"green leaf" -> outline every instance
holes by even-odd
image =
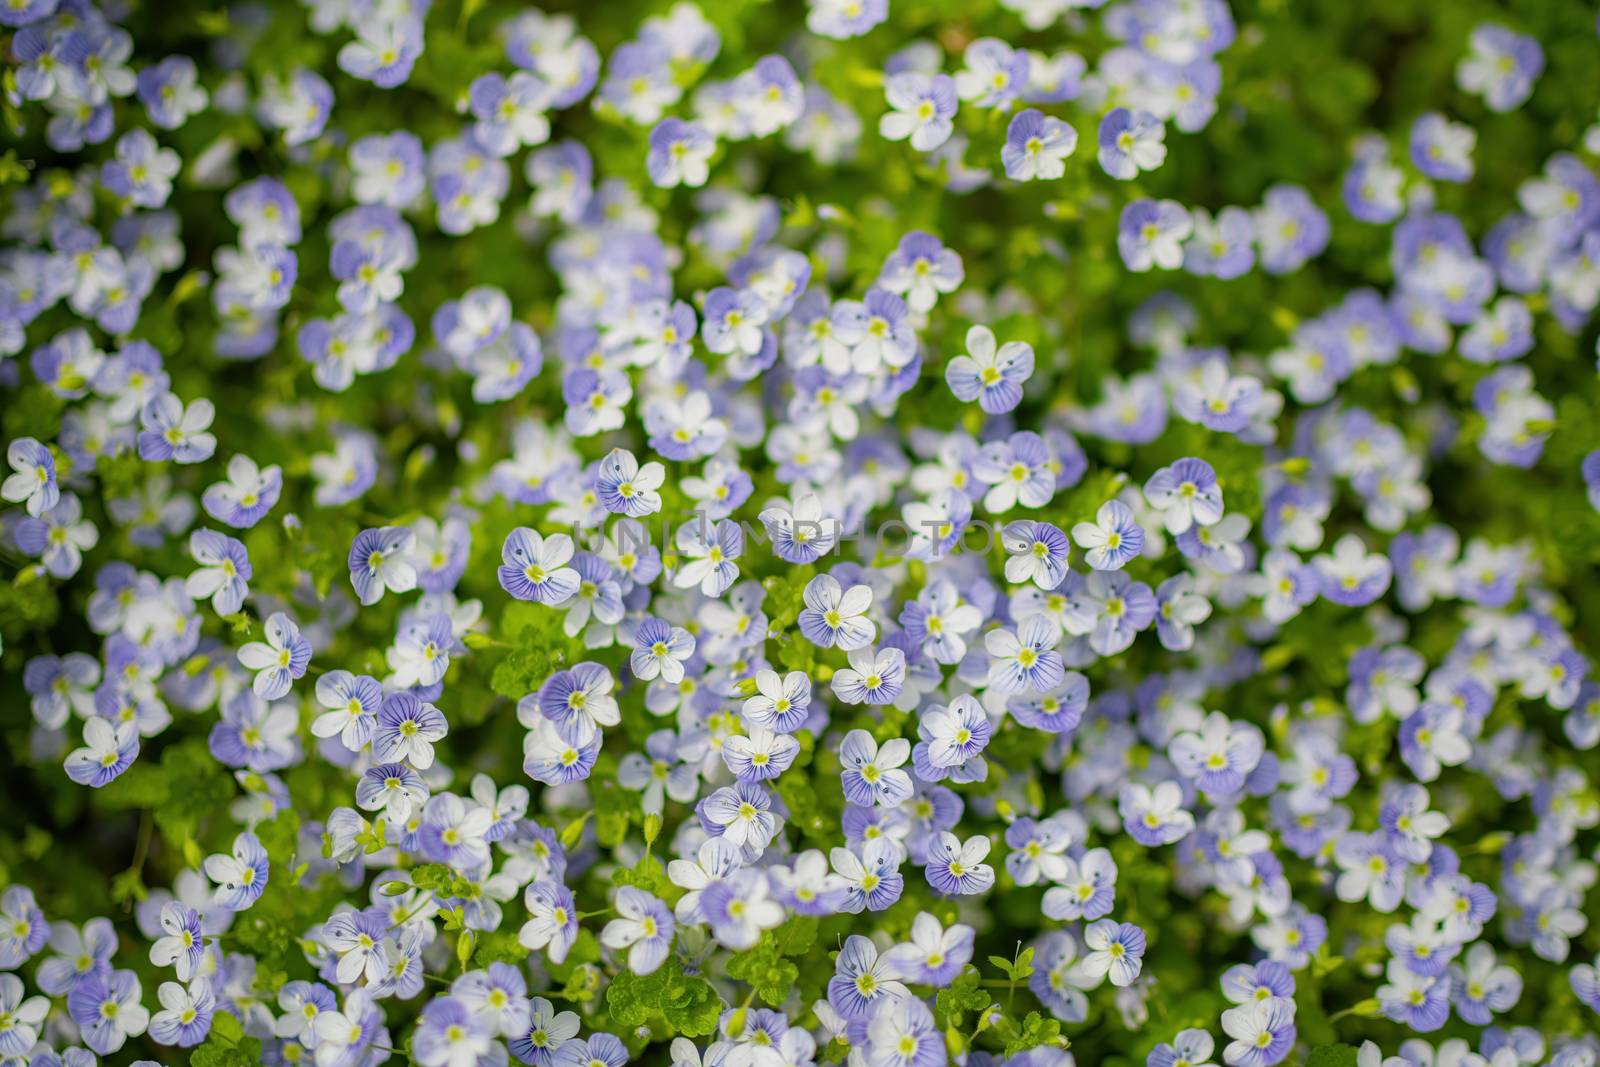
[[[749,983],[763,1001],[775,1007],[787,999],[788,992],[798,979],[799,971],[795,964],[784,959],[768,931],[756,947],[736,954],[730,958],[727,968],[729,976]]]
[[[232,1045],[236,1044],[244,1037],[244,1032],[241,1022],[233,1015],[226,1012],[216,1012],[213,1017],[213,1022],[210,1034],[211,1038],[225,1044]]]
[[[662,1001],[662,1012],[666,1021],[679,1034],[690,1037],[707,1036],[716,1030],[724,1004],[710,983],[701,978],[680,976],[668,990]]]
[[[441,894],[447,894],[455,876],[449,867],[443,864],[431,863],[417,866],[411,870],[411,880],[419,888]]]
[[[561,996],[567,1001],[577,1003],[586,1003],[594,998],[599,988],[600,976],[598,969],[591,965],[585,965],[573,969],[562,989]]]
[[[195,1049],[189,1061],[192,1067],[253,1067],[260,1062],[261,1045],[258,1039],[245,1036],[241,1022],[234,1016],[226,1012],[219,1012],[214,1015],[211,1030],[205,1042]]]
[[[627,970],[615,977],[606,989],[606,1002],[613,1019],[628,1027],[645,1026],[661,1011],[662,998],[676,977],[682,977],[677,960],[670,959],[650,975],[636,975]]]
[[[944,989],[937,992],[935,999],[935,1017],[942,1028],[959,1027],[964,1015],[969,1012],[982,1010],[990,1004],[990,998],[980,985],[981,977],[977,969],[969,965]]]
[[[224,1047],[207,1042],[196,1048],[189,1062],[192,1067],[257,1067],[262,1062],[260,1041],[252,1037],[246,1037],[235,1047]]]
[[[582,643],[567,636],[562,628],[563,614],[541,605],[513,601],[502,614],[498,635],[513,647],[495,667],[490,678],[490,687],[499,695],[515,701],[537,690],[548,676],[583,657]],[[468,723],[480,722],[488,713],[488,707],[466,716]]]
[[[493,931],[479,936],[473,959],[474,967],[485,968],[494,963],[506,963],[520,966],[527,958],[530,952],[519,943],[517,931],[513,929]]]
[[[28,168],[18,161],[16,149],[8,149],[0,160],[0,185],[25,182],[30,172]]]
[[[1348,1044],[1338,1044],[1320,1047],[1311,1051],[1306,1060],[1306,1067],[1356,1067],[1358,1060],[1358,1049]]]
[[[293,808],[285,808],[272,819],[257,825],[255,831],[270,860],[291,867],[295,858],[298,846],[300,818]]]
[[[663,899],[669,895],[675,895],[679,891],[666,876],[665,868],[659,860],[652,856],[646,855],[632,868],[619,868],[612,874],[612,883],[616,886],[635,886]]]
[[[604,847],[613,848],[623,841],[634,817],[640,814],[637,794],[623,789],[613,781],[597,783],[591,790],[594,806],[596,839]]]
[[[1026,1018],[1019,1034],[1006,1043],[1005,1052],[1008,1057],[1042,1045],[1057,1045],[1060,1038],[1060,1022],[1054,1018],[1046,1018],[1037,1012],[1030,1012]]]

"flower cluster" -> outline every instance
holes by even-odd
[[[0,423],[10,472],[0,484],[0,652],[11,712],[0,724],[9,811],[0,838],[0,1067],[155,1065],[673,1067],[1069,1067],[1079,1061],[1170,1067],[1591,1067],[1600,1061],[1600,682],[1590,677],[1600,601],[1600,388],[1590,363],[1600,296],[1600,133],[1593,11],[1557,0],[1491,16],[1470,6],[1182,0],[808,0],[807,4],[625,0],[573,16],[501,0],[124,5],[113,0],[0,0],[6,154],[0,158]]]

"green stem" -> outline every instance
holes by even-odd
[[[401,926],[433,899],[434,891],[429,889],[419,901],[393,921],[393,926],[397,928]]]
[[[147,858],[153,835],[153,819],[149,809],[142,809],[135,854],[129,869],[142,877],[142,869]]]

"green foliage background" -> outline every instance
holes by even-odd
[[[954,55],[975,35],[1095,56],[1107,46],[1092,16],[1077,30],[1022,31],[1014,15],[982,0],[892,0],[890,22],[861,41],[801,41],[816,79],[858,112],[869,129],[855,162],[826,169],[772,142],[737,147],[743,184],[781,199],[787,244],[842,232],[850,245],[840,292],[864,289],[903,232],[926,228],[961,252],[971,292],[1024,292],[1039,311],[990,318],[998,336],[1032,342],[1041,357],[1022,417],[1093,403],[1108,372],[1124,376],[1150,362],[1126,340],[1126,314],[1159,288],[1181,291],[1200,312],[1196,341],[1263,355],[1356,286],[1388,287],[1388,230],[1350,220],[1338,193],[1353,137],[1376,128],[1399,150],[1417,113],[1439,108],[1479,129],[1478,174],[1467,187],[1438,187],[1439,203],[1480,237],[1550,153],[1578,145],[1600,102],[1594,5],[1563,0],[1443,3],[1436,0],[1235,0],[1240,39],[1222,54],[1222,108],[1201,134],[1170,133],[1168,164],[1134,183],[1110,183],[1093,162],[1094,115],[1071,113],[1081,138],[1064,180],[954,195],[920,157],[869,132],[883,108],[880,69],[891,47],[929,36]],[[284,467],[288,488],[277,512],[301,515],[301,530],[266,521],[245,536],[260,591],[287,597],[302,576],[322,592],[345,580],[344,553],[358,529],[431,514],[508,452],[508,428],[519,417],[560,417],[559,381],[549,369],[515,402],[476,409],[463,379],[425,370],[416,352],[338,396],[318,390],[292,344],[297,323],[335,309],[324,227],[339,197],[329,157],[295,161],[250,116],[211,111],[164,139],[190,161],[220,136],[237,142],[239,175],[279,174],[298,197],[305,221],[300,277],[278,348],[261,363],[227,364],[212,353],[215,322],[198,274],[234,235],[215,190],[181,185],[171,204],[182,217],[187,264],[151,298],[135,332],[165,353],[176,393],[215,399],[225,446]],[[142,551],[102,521],[103,541],[73,581],[19,580],[16,560],[0,561],[0,881],[31,884],[51,919],[119,918],[126,936],[118,964],[140,971],[148,1002],[158,981],[130,922],[134,902],[234,836],[225,808],[242,791],[205,750],[211,716],[181,716],[122,779],[97,793],[70,784],[55,753],[35,753],[20,669],[29,656],[95,648],[82,619],[96,563],[123,557],[165,575],[189,569],[182,545]],[[1577,461],[1600,442],[1593,330],[1571,337],[1543,318],[1532,366],[1559,419],[1535,471],[1489,467],[1477,453],[1470,392],[1483,370],[1450,357],[1365,369],[1340,392],[1423,442],[1443,411],[1468,412],[1462,434],[1433,467],[1434,515],[1467,535],[1530,540],[1580,642],[1600,632],[1600,521],[1584,503]],[[459,132],[458,100],[476,75],[504,65],[491,29],[521,4],[439,0],[428,19],[428,47],[408,86],[384,92],[336,72],[332,57],[342,39],[312,36],[297,3],[238,8],[164,0],[144,3],[126,21],[145,60],[178,51],[196,56],[209,82],[219,55],[240,54],[250,80],[300,64],[324,72],[339,94],[331,124],[350,138],[405,127],[430,142]],[[1132,1035],[1119,1024],[1108,987],[1096,992],[1090,1024],[1070,1034],[1081,1063],[1120,1067],[1185,1026],[1217,1027],[1220,970],[1248,957],[1248,941],[1217,922],[1218,901],[1177,895],[1169,859],[1119,837],[1112,846],[1121,871],[1116,917],[1151,931],[1146,970],[1160,977],[1148,1027]],[[583,650],[561,634],[557,613],[508,601],[493,578],[502,536],[529,516],[498,501],[483,508],[461,594],[483,600],[491,631],[451,670],[441,705],[452,725],[441,754],[460,774],[487,771],[501,784],[522,780],[513,702]],[[1115,231],[1121,205],[1144,194],[1211,208],[1254,203],[1274,181],[1303,183],[1335,223],[1329,251],[1295,275],[1219,280],[1128,274],[1116,256]],[[350,798],[347,775],[313,758],[285,774],[294,805],[259,831],[275,862],[267,895],[235,924],[234,949],[257,955],[263,989],[310,974],[297,939],[344,895],[334,884],[292,885],[309,847],[299,830]],[[415,218],[423,253],[401,299],[424,343],[431,310],[475,283],[505,288],[520,318],[549,328],[559,283],[535,241],[509,219],[528,190],[518,172],[502,223],[454,240]],[[1312,894],[1321,874],[1290,860],[1297,898],[1329,917],[1331,945],[1300,978],[1298,1027],[1311,1047],[1376,1039],[1391,1052],[1404,1033],[1371,1010],[1387,917]],[[939,1022],[997,1052],[1056,1038],[1026,988],[1018,946],[1040,932],[1039,887],[995,894],[973,972],[938,998]],[[551,977],[558,995],[631,1045],[710,1033],[722,1004],[713,984],[674,963],[651,977],[602,976],[592,930]],[[1337,715],[1348,653],[1371,635],[1353,614],[1319,603],[1263,651],[1266,671],[1232,691],[1228,712],[1272,728],[1272,706],[1303,701]],[[904,937],[919,909],[955,918],[908,867],[908,894],[887,914],[792,920],[726,967],[761,1002],[776,1004],[796,985],[807,1004],[821,994],[840,937],[868,926]],[[1206,455],[1222,474],[1230,506],[1260,520],[1257,449],[1178,423],[1155,445],[1137,450],[1086,439],[1092,473],[1040,516],[1062,525],[1091,513],[1123,468],[1137,479],[1178,455]],[[720,283],[723,267],[688,243],[693,194],[651,189],[643,174],[646,131],[580,106],[556,119],[556,136],[583,140],[600,175],[630,179],[662,217],[662,236],[688,248],[676,282],[685,297]],[[1452,82],[1469,30],[1490,18],[1539,37],[1548,61],[1531,101],[1516,113],[1493,116]],[[596,771],[593,811],[558,811],[552,825],[634,857],[644,829],[633,794],[599,787],[656,725],[635,694]],[[1436,789],[1472,877],[1497,884],[1498,849],[1531,819],[1461,772],[1448,772]],[[342,423],[371,429],[394,464],[361,503],[325,511],[310,506],[306,462]],[[717,77],[799,40],[800,3],[715,0],[703,8],[724,36]],[[805,848],[838,843],[837,759],[809,745],[778,787]],[[928,331],[924,381],[899,406],[900,429],[952,427],[968,417],[944,393],[942,362],[959,353],[969,319],[946,309]],[[1522,954],[1525,996],[1502,1023],[1532,1025],[1550,1035],[1593,1029],[1566,987],[1566,970]],[[394,609],[361,613],[316,663],[380,674]],[[569,6],[604,56],[663,3],[609,0]],[[575,888],[587,903],[625,882],[674,900],[657,852],[624,866],[602,861]],[[63,404],[32,384],[0,411],[4,439],[54,436]],[[1357,827],[1376,817],[1371,781],[1393,765],[1391,722],[1353,730],[1365,788],[1353,801]],[[32,116],[8,112],[10,148],[38,181],[63,180]],[[808,572],[762,563],[774,633],[792,623]],[[520,959],[516,901],[498,934],[452,933],[463,960]],[[1173,665],[1169,656],[1147,643],[1090,673],[1097,692]],[[223,1021],[191,1062],[215,1067],[256,1062],[252,1040]],[[997,165],[1005,117],[964,108],[969,160]],[[1506,696],[1485,731],[1520,722],[1563,750],[1558,720]],[[1433,662],[1453,642],[1458,622],[1444,612],[1414,619],[1413,645]],[[825,678],[843,659],[776,637],[774,662]],[[137,458],[101,464],[105,497],[119,496],[151,475]],[[1037,755],[1029,739],[1006,734],[990,750],[996,765],[1024,774]],[[835,726],[862,725],[881,737],[911,732],[904,718],[839,711]],[[260,627],[242,616],[218,635],[237,645]],[[1600,951],[1600,922],[1574,944],[1574,958]],[[177,469],[178,483],[197,493],[212,474]],[[1312,1056],[1316,1067],[1353,1062],[1347,1048]],[[409,1005],[386,1001],[398,1040]],[[979,1021],[991,1001],[1006,1009],[997,1027]],[[1053,777],[1027,785],[1060,804]],[[1477,1031],[1456,1021],[1433,1039]],[[763,471],[754,501],[778,488]]]

